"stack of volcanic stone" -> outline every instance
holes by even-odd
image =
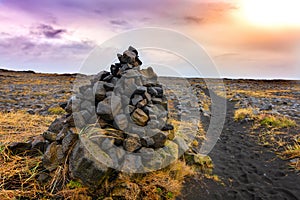
[[[88,185],[95,185],[105,176],[112,171],[143,172],[161,168],[178,158],[179,154],[188,148],[183,139],[174,136],[173,125],[167,124],[168,116],[168,105],[162,85],[158,83],[157,76],[151,67],[144,69],[140,69],[141,63],[136,48],[130,47],[122,54],[117,54],[119,62],[111,65],[110,72],[102,71],[96,75],[86,77],[89,83],[80,85],[77,92],[65,103],[60,105],[68,113],[60,118],[56,119],[42,135],[35,138],[31,143],[31,147],[44,151],[43,166],[50,172],[55,170],[58,166],[68,163],[69,171],[72,178],[80,179],[84,183]],[[78,130],[79,134],[75,134],[74,127]]]
[[[65,123],[69,126],[75,126],[80,129],[84,127],[88,124],[95,124],[97,121],[102,128],[112,127],[130,134],[133,133],[139,136],[145,147],[159,148],[163,146],[164,141],[156,141],[148,138],[150,131],[154,136],[156,132],[166,137],[160,137],[167,139],[167,134],[162,132],[174,129],[172,125],[166,124],[167,120],[167,100],[164,95],[162,86],[157,82],[157,76],[151,67],[140,70],[140,65],[143,63],[139,60],[137,50],[131,47],[122,54],[118,54],[119,63],[111,64],[111,72],[103,71],[99,73],[91,78],[91,84],[78,87],[80,92],[75,95],[66,103],[61,106],[69,113],[66,117]],[[127,151],[133,151],[135,150],[129,149],[124,146]]]
[[[108,126],[113,126],[114,128],[130,132],[132,128],[139,126],[143,127],[145,126],[153,128],[163,129],[166,123],[167,111],[167,100],[164,96],[162,87],[157,80],[157,76],[151,67],[141,70],[139,66],[143,63],[139,60],[137,50],[131,47],[122,54],[118,54],[119,63],[111,64],[111,72],[103,71],[94,76],[91,80],[91,84],[79,87],[79,92],[75,95],[66,103],[61,105],[69,114],[66,118],[66,122],[71,126],[75,126],[80,129],[88,124],[92,124],[98,121],[103,129]],[[171,127],[169,125],[167,129]]]

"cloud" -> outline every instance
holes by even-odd
[[[203,22],[203,18],[192,16],[186,16],[185,15],[184,20],[189,23],[194,23],[199,24]]]
[[[67,51],[71,51],[75,53],[86,53],[92,50],[96,45],[93,41],[87,41],[83,40],[79,42],[77,42],[73,41],[65,44],[60,45],[59,49],[65,49]]]
[[[4,37],[9,36],[10,36],[10,34],[6,32],[0,32],[1,37],[2,36],[6,36]]]
[[[1,55],[0,59],[2,59],[5,57],[10,58],[11,60],[15,59],[19,59],[21,57],[25,57],[30,54],[30,55],[35,56],[39,55],[39,54],[44,51],[40,51],[43,49],[39,49],[39,51],[36,51],[35,46],[36,48],[36,44],[29,38],[25,36],[10,36],[12,37],[0,38],[0,51]]]
[[[123,20],[110,20],[110,23],[113,25],[124,26],[128,25],[127,21]]]
[[[36,0],[28,0],[22,1],[14,0],[10,0],[6,2],[8,6],[19,9],[28,11],[29,12],[35,11],[40,15],[46,11],[52,11],[55,13],[62,12],[71,13],[70,11],[80,10],[85,11],[95,12],[101,14],[109,15],[109,13],[114,14],[120,14],[120,11],[124,12],[141,10],[145,11],[149,9],[150,6],[153,10],[159,8],[164,9],[166,6],[171,4],[174,0],[166,0],[163,2],[159,0],[146,1],[134,0],[129,1],[119,0],[110,1],[104,0],[89,0],[85,1],[77,0],[69,1],[71,0],[46,0],[42,1]],[[86,16],[90,13],[85,13]],[[177,0],[174,2],[180,2]]]
[[[94,12],[95,13],[100,15],[103,14],[103,10],[101,9],[95,9],[93,10]]]
[[[61,38],[61,36],[62,34],[67,32],[67,30],[65,29],[56,29],[54,28],[50,25],[45,24],[41,24],[36,28],[37,30],[36,34],[44,35],[45,37],[50,39],[55,38]],[[36,32],[31,32],[34,33]]]
[[[28,41],[24,40],[26,41],[23,41],[21,50],[22,49],[24,51],[28,51],[34,48],[35,46],[36,45],[32,42],[28,40]]]
[[[148,1],[132,0],[128,1],[120,0],[109,1],[105,0],[89,0],[85,1],[75,0],[47,0],[43,1],[33,0],[20,1],[14,0],[10,0],[5,3],[6,7],[19,11],[23,15],[30,15],[37,23],[46,22],[46,25],[51,24],[71,26],[87,28],[92,29],[92,25],[98,26],[107,25],[107,29],[114,32],[141,26],[162,26],[168,28],[174,28],[173,25],[184,24],[192,24],[196,25],[202,23],[216,22],[221,19],[225,19],[227,11],[232,10],[234,6],[226,2],[218,2],[207,0],[193,1],[183,0],[156,0]],[[56,29],[53,27],[45,27],[49,29],[45,33],[49,38],[59,36],[63,30]],[[108,27],[112,25],[115,27]]]
[[[223,2],[217,2],[201,1],[197,3],[195,2],[189,2],[186,6],[190,9],[185,9],[185,14],[188,13],[188,15],[183,16],[183,18],[186,22],[195,23],[209,23],[214,22],[221,23],[228,18],[228,13],[236,9],[235,5],[233,3]]]
[[[67,59],[74,59],[74,56],[80,57],[85,56],[94,48],[96,44],[92,41],[80,40],[82,41],[75,41],[65,40],[58,43],[53,43],[36,39],[29,36],[15,36],[11,37],[5,38],[0,38],[0,61],[6,58],[10,58],[11,60],[16,59],[27,59],[25,60],[32,59],[50,58]]]
[[[84,40],[76,41],[59,39],[55,42],[51,42],[52,39],[48,40],[36,38],[37,37],[27,36],[15,36],[3,38],[0,37],[0,65],[6,68],[16,69],[20,70],[25,69],[30,69],[43,72],[77,72],[77,71],[87,56],[96,45],[95,42],[88,40]]]

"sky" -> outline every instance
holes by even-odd
[[[300,14],[297,10],[300,6],[299,0],[279,0],[275,1],[267,0],[153,0],[149,1],[135,0],[46,0],[0,0],[0,68],[19,70],[31,70],[49,73],[71,73],[79,71],[84,61],[96,46],[121,33],[135,29],[147,27],[160,27],[180,32],[200,44],[213,61],[221,77],[233,78],[300,79]],[[176,68],[185,71],[183,62],[181,67],[177,62]]]

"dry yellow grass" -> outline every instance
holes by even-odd
[[[40,157],[33,158],[20,156],[13,156],[5,152],[3,148],[2,149],[0,159],[0,180],[1,178],[0,187],[0,199],[6,200],[11,199],[18,199],[22,197],[29,197],[32,199],[37,199],[39,193],[45,193],[45,188],[41,187],[37,182],[36,177],[41,160]]]
[[[240,121],[246,119],[244,118],[248,118],[252,120],[256,119],[258,117],[254,114],[254,110],[251,108],[240,108],[242,109],[237,109],[234,114],[234,120],[236,121]]]
[[[175,199],[175,197],[179,195],[183,185],[184,178],[191,175],[195,174],[195,173],[191,167],[185,164],[186,163],[182,161],[178,161],[174,163],[169,167],[160,171],[148,174],[142,178],[139,182],[143,191],[146,195],[146,199],[152,200],[153,199],[161,199],[161,197],[163,197],[167,199]]]
[[[2,147],[0,150],[0,200],[23,199],[71,199],[75,200],[82,199],[87,199],[87,187],[81,187],[71,188],[67,186],[69,185],[64,186],[61,190],[54,194],[53,186],[54,186],[53,180],[57,180],[54,175],[49,181],[44,183],[40,183],[37,178],[42,171],[41,162],[41,156],[33,157],[21,155],[11,155],[11,153]]]
[[[232,97],[236,94],[242,94],[248,96],[262,98],[282,98],[291,99],[295,99],[297,98],[290,95],[283,95],[284,93],[291,94],[291,92],[296,91],[298,90],[296,88],[292,90],[280,89],[275,89],[277,90],[271,89],[255,88],[255,90],[249,88],[249,90],[243,89],[235,89],[231,88],[230,92],[227,93],[227,98],[231,98]],[[278,94],[283,93],[280,95]]]
[[[113,188],[117,186],[124,185],[130,186],[131,185],[135,185],[139,187],[139,191],[131,189],[122,189],[124,195],[126,199],[131,199],[133,200],[140,199],[142,194],[143,199],[148,200],[173,199],[180,194],[183,184],[184,179],[188,176],[196,174],[192,167],[187,165],[184,161],[178,160],[172,164],[168,167],[157,171],[145,174],[137,174],[133,175],[121,173],[118,178],[114,182],[107,185],[106,191],[112,191],[109,196],[112,197],[115,195]]]
[[[11,142],[22,141],[26,141],[31,137],[43,133],[57,116],[55,115],[47,116],[35,115],[31,115],[27,113],[24,111],[18,111],[14,112],[6,113],[1,113],[0,116],[0,144],[11,143]]]
[[[281,154],[287,159],[300,158],[300,144],[296,142],[292,145],[288,145],[286,148],[286,150]]]
[[[2,113],[0,115],[0,182],[0,200],[13,199],[18,199],[26,197],[32,199],[39,199],[41,196],[50,197],[45,187],[41,186],[37,181],[36,177],[41,167],[41,157],[32,157],[20,155],[11,155],[9,151],[7,151],[5,145],[13,142],[26,141],[31,137],[40,134],[47,129],[50,124],[57,116],[49,116],[31,115],[23,111],[16,111],[18,112]]]
[[[290,164],[292,168],[297,169],[295,170],[300,171],[300,143],[296,141],[295,142],[295,143],[291,145],[287,145],[285,149],[281,154],[280,152],[280,156],[284,159],[290,160],[294,159]]]

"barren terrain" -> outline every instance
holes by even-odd
[[[211,176],[199,176],[186,179],[179,199],[300,199],[300,176],[299,172],[300,168],[300,81],[292,81],[234,80],[225,79],[224,83],[226,88],[226,94],[217,94],[220,99],[225,97],[227,104],[226,121],[218,141],[214,148],[209,154],[214,165]],[[9,160],[4,153],[4,146],[16,141],[26,141],[35,136],[43,133],[54,119],[64,112],[59,107],[59,103],[64,102],[72,95],[73,82],[76,76],[72,75],[42,74],[30,72],[17,72],[0,70],[0,140],[2,159],[0,166],[0,177],[2,181],[0,185],[0,199],[7,199],[24,195],[30,190],[41,190],[41,188],[33,188],[31,184],[21,183],[17,180],[25,173],[25,166],[29,167],[31,174],[27,173],[25,179],[29,181],[35,176],[34,171],[39,165],[39,159],[27,160],[20,156],[7,163],[3,162]],[[205,82],[201,79],[188,79],[198,99],[199,108],[203,129],[206,130],[210,121],[210,107],[214,102],[209,101],[209,94]],[[183,108],[178,103],[176,98],[169,93],[170,110]],[[14,176],[7,178],[10,170],[17,171]],[[176,84],[176,79],[169,78],[169,85]],[[182,96],[183,102],[190,101]],[[180,111],[186,115],[185,110]]]

